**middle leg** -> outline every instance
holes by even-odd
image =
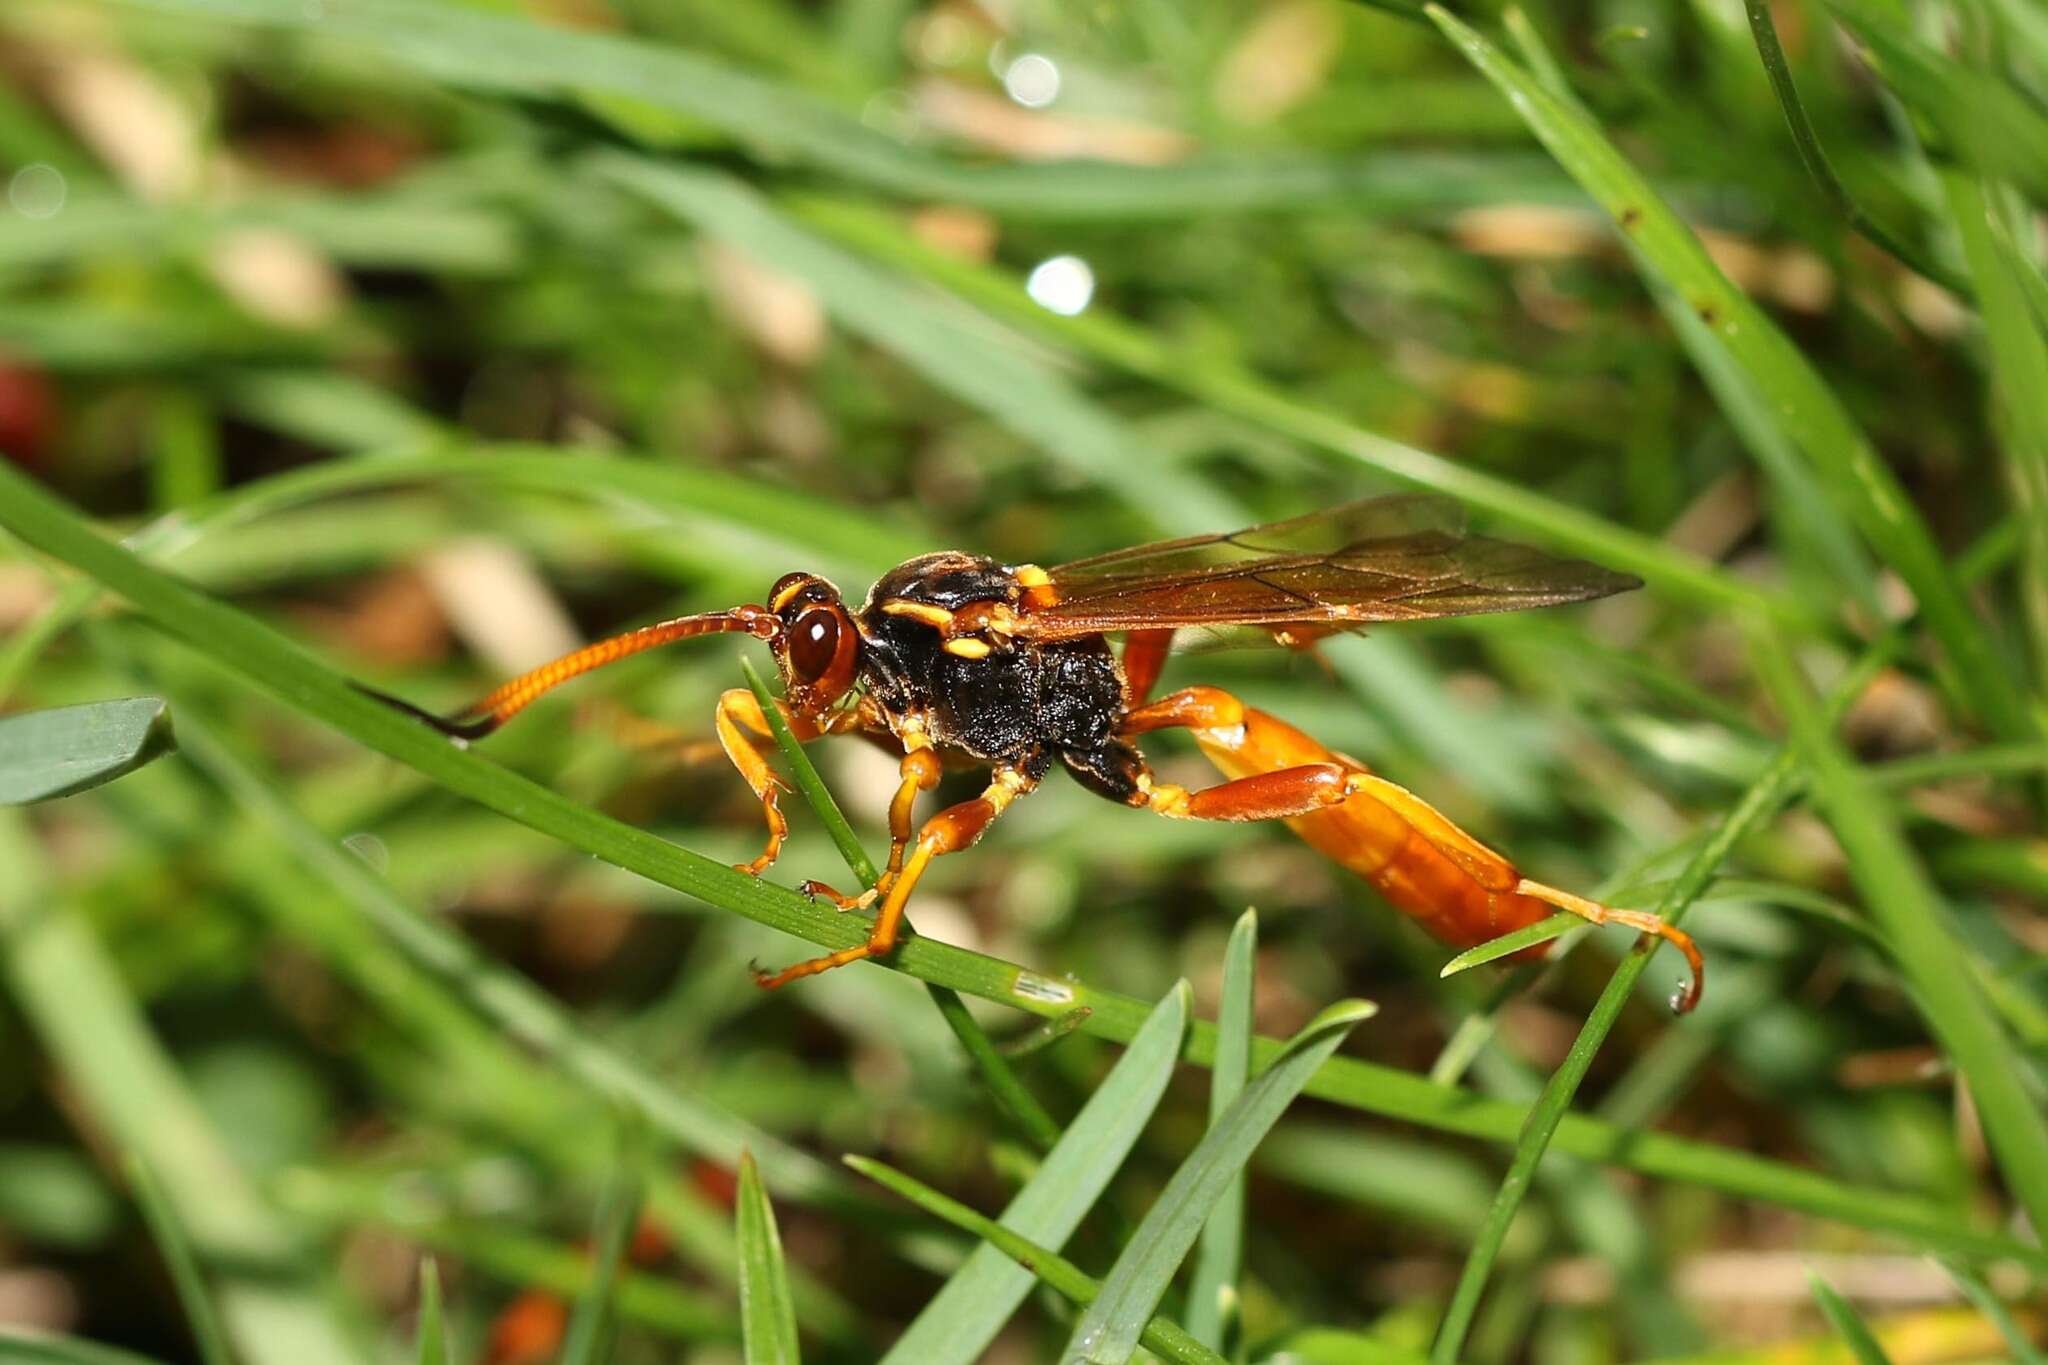
[[[901,868],[889,881],[872,929],[865,943],[792,965],[777,972],[755,969],[756,985],[773,990],[791,981],[861,960],[888,955],[900,938],[907,899],[933,859],[972,846],[1011,803],[1036,787],[1036,780],[1020,768],[1007,766],[997,769],[981,796],[944,809],[925,823]]]
[[[925,736],[913,732],[904,736],[905,745],[899,768],[899,785],[888,810],[891,846],[885,868],[874,886],[853,896],[842,894],[823,881],[807,880],[798,887],[807,897],[831,899],[841,910],[864,909],[878,899],[901,873],[912,836],[915,803],[918,795],[937,786],[943,770],[939,757]]]

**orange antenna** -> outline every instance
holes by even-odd
[[[671,619],[593,643],[509,681],[470,706],[447,717],[438,716],[388,694],[358,685],[358,689],[458,740],[469,741],[489,735],[546,692],[578,676],[636,653],[694,636],[718,633],[747,633],[761,640],[773,639],[781,627],[777,617],[762,606],[747,604],[727,610]]]

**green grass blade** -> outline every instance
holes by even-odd
[[[1248,1163],[1261,1140],[1315,1072],[1331,1056],[1358,1023],[1372,1016],[1376,1008],[1366,1001],[1342,1001],[1323,1010],[1292,1039],[1275,1060],[1254,1079],[1176,1171],[1105,1278],[1099,1295],[1079,1320],[1061,1359],[1074,1365],[1123,1365],[1136,1352],[1144,1329],[1218,1199]]]
[[[1529,947],[1550,941],[1586,923],[1583,918],[1562,912],[1537,923],[1494,939],[1458,954],[1448,961],[1440,971],[1440,978],[1447,978],[1472,968],[1504,958]]]
[[[2007,475],[2025,541],[2019,595],[2030,631],[2037,675],[2048,679],[2048,319],[2037,316],[2027,302],[2029,288],[2042,282],[2042,269],[2018,247],[2006,217],[1998,211],[1999,190],[1956,171],[1943,171],[1941,178],[1972,277],[1979,282],[1980,311],[1990,358],[1998,431],[2002,433]]]
[[[515,443],[436,444],[327,460],[237,487],[199,505],[154,522],[124,542],[139,553],[174,558],[200,537],[317,500],[376,489],[470,483],[585,501],[616,499],[684,525],[712,525],[748,536],[752,549],[803,561],[823,572],[870,573],[930,549],[929,542],[882,514],[845,515],[844,505],[749,478],[642,457]],[[767,504],[778,508],[777,524],[802,530],[782,535],[764,529],[760,509]]]
[[[1418,1351],[1370,1336],[1329,1328],[1310,1327],[1291,1333],[1279,1343],[1276,1354],[1266,1358],[1265,1365],[1422,1365],[1426,1358]]]
[[[582,106],[591,93],[622,97],[703,121],[778,166],[791,159],[901,197],[975,205],[1012,216],[1181,222],[1187,216],[1315,203],[1437,208],[1474,203],[1505,193],[1554,200],[1559,188],[1543,166],[1519,157],[1388,151],[1346,160],[1276,154],[1202,157],[1174,164],[1143,166],[1077,158],[1050,165],[969,165],[888,136],[807,91],[767,80],[709,55],[632,37],[560,27],[423,0],[361,0],[313,11],[290,0],[127,0],[131,5],[168,14],[306,32],[348,40],[402,69],[451,86],[503,97],[546,98]]]
[[[927,989],[1001,1111],[1013,1122],[1021,1134],[1040,1152],[1050,1151],[1060,1138],[1061,1127],[1016,1074],[1007,1055],[995,1045],[956,991],[927,982]]]
[[[422,1201],[419,1190],[401,1180],[384,1182],[343,1181],[303,1166],[287,1172],[278,1182],[279,1201],[290,1211],[337,1233],[382,1228],[407,1242],[441,1252],[460,1261],[470,1273],[517,1290],[539,1290],[564,1299],[578,1299],[589,1291],[596,1271],[587,1249],[540,1237],[508,1224],[448,1218],[440,1203]],[[627,1271],[614,1277],[613,1300],[619,1318],[682,1341],[737,1343],[740,1337],[738,1318],[723,1298],[711,1291],[679,1284],[671,1274]]]
[[[2048,1365],[2048,1355],[2041,1351],[2032,1337],[2014,1318],[2007,1306],[1983,1279],[1966,1268],[1949,1260],[1942,1260],[1942,1268],[1963,1295],[1978,1309],[2000,1334],[2011,1354],[2013,1365]]]
[[[166,705],[161,698],[142,697],[87,703],[0,718],[0,804],[17,805],[63,797],[86,791],[136,770],[175,748],[175,739]]]
[[[935,385],[984,412],[1055,461],[1115,492],[1141,515],[1182,531],[1222,529],[1244,519],[1230,503],[1144,449],[1144,441],[1023,350],[991,336],[992,328],[961,319],[959,304],[928,298],[908,282],[888,277],[844,249],[798,226],[768,200],[733,177],[617,153],[593,162],[603,176],[810,286],[837,321],[896,355]]]
[[[76,1338],[45,1335],[16,1327],[0,1326],[0,1361],[10,1365],[164,1365],[160,1361],[123,1350]]]
[[[1970,295],[1968,284],[1896,236],[1863,210],[1837,176],[1801,100],[1766,0],[1744,0],[1744,7],[1763,68],[1784,115],[1796,150],[1812,179],[1831,204],[1856,231],[1909,267],[1966,298]]]
[[[418,1290],[419,1305],[416,1326],[416,1365],[449,1365],[446,1329],[443,1319],[442,1293],[438,1263],[431,1255],[421,1257]]]
[[[1051,1017],[1015,1036],[1005,1039],[997,1048],[1007,1060],[1015,1060],[1032,1055],[1049,1048],[1083,1027],[1092,1014],[1092,1010],[1084,1006]]]
[[[1221,1353],[1226,1350],[1226,1337],[1235,1330],[1245,1227],[1246,1180],[1241,1170],[1229,1183],[1203,1227],[1189,1284],[1186,1325],[1191,1335]],[[1218,1011],[1216,1053],[1210,1081],[1209,1122],[1212,1131],[1243,1092],[1249,1072],[1254,1024],[1254,988],[1256,972],[1257,914],[1248,908],[1235,924],[1225,946],[1222,992]]]
[[[995,1250],[1075,1304],[1090,1304],[1099,1294],[1101,1285],[1052,1249],[1040,1245],[902,1173],[870,1159],[851,1154],[844,1159],[848,1165],[935,1216],[978,1237]],[[1151,1318],[1140,1339],[1147,1348],[1177,1365],[1224,1365],[1223,1359],[1188,1335],[1184,1329],[1164,1318]]]
[[[739,1170],[736,1218],[740,1258],[740,1293],[745,1365],[798,1365],[800,1356],[796,1317],[784,1255],[774,1213],[751,1154],[742,1156]]]
[[[411,767],[449,790],[641,877],[832,950],[854,945],[867,931],[839,914],[583,807],[464,750],[370,699],[266,626],[156,570],[98,535],[42,488],[0,463],[0,524],[127,599],[164,629],[254,688],[280,696],[297,711]],[[1920,1196],[1837,1181],[1803,1168],[1700,1142],[1626,1130],[1570,1115],[1556,1126],[1555,1146],[1593,1160],[1902,1235],[1927,1248],[2048,1265],[2040,1249],[1961,1224],[1945,1206]],[[1125,1043],[1137,1034],[1149,1010],[1143,1001],[915,937],[885,966],[1047,1018],[1090,1010],[1082,1028],[1092,1036]],[[1309,1082],[1307,1093],[1348,1107],[1446,1132],[1501,1142],[1513,1141],[1529,1117],[1530,1108],[1435,1084],[1395,1068],[1337,1057]],[[408,913],[383,927],[424,964],[476,984],[480,1000],[533,995],[518,979],[421,930]],[[680,1097],[630,1070],[616,1054],[585,1054],[581,1038],[572,1053],[587,1084],[636,1099],[663,1132],[696,1122],[666,1109]],[[529,1017],[524,1002],[511,1013],[491,1015],[516,1038],[537,1026],[540,1041],[574,1035],[552,1009]],[[1201,1066],[1213,1061],[1215,1031],[1198,1022],[1186,1046],[1186,1060]],[[795,1170],[795,1184],[823,1197],[834,1187],[805,1170]],[[1254,1065],[1275,1054],[1282,1044],[1263,1037],[1254,1044]]]
[[[323,1292],[297,1261],[291,1230],[245,1179],[148,1025],[136,1000],[78,914],[55,896],[21,814],[0,809],[0,864],[10,871],[0,882],[0,966],[13,1000],[40,1039],[75,1103],[110,1140],[146,1161],[200,1256],[215,1271],[214,1288],[229,1338],[250,1362],[288,1359],[308,1365],[354,1365],[359,1348],[330,1316]]]
[[[609,1360],[614,1302],[626,1253],[638,1224],[641,1188],[636,1160],[621,1158],[615,1178],[609,1182],[598,1209],[593,1240],[590,1279],[577,1300],[567,1327],[558,1365],[602,1365]],[[630,1150],[634,1144],[629,1140],[624,1145]]]
[[[1982,994],[1943,902],[1900,832],[1895,815],[1832,736],[1830,724],[1779,638],[1769,628],[1750,622],[1751,646],[1758,670],[1813,774],[1813,797],[1844,849],[1852,878],[1868,910],[1894,946],[1898,964],[1931,1031],[1954,1060],[1967,1084],[2007,1184],[2035,1226],[2048,1226],[2048,1122],[2027,1090],[2027,1071]]]
[[[943,254],[915,239],[897,218],[848,201],[807,196],[791,202],[800,218],[880,259],[896,263],[1033,334],[1340,459],[1364,466],[1406,485],[1455,498],[1562,548],[1641,576],[1654,587],[1707,608],[1764,605],[1790,620],[1805,620],[1805,609],[1785,599],[1765,594],[1698,556],[1475,468],[1361,428],[1339,416],[1307,405],[1236,365],[1205,354],[1183,354],[1101,307],[1070,318],[1053,314],[1029,298],[1020,281],[997,270]]]
[[[746,1149],[768,1153],[770,1175],[794,1197],[828,1201],[845,1191],[836,1171],[718,1107],[663,1082],[624,1053],[588,1033],[544,993],[398,898],[368,867],[296,813],[284,799],[204,729],[188,725],[188,751],[233,795],[273,829],[301,862],[348,897],[396,949],[505,1035],[552,1057],[598,1095],[630,1107],[658,1131],[693,1152],[734,1164]]]
[[[1191,992],[1183,981],[1155,1005],[1126,1051],[1000,1217],[1002,1226],[1019,1237],[1057,1249],[1067,1240],[1123,1163],[1164,1094],[1187,1031]],[[964,1365],[978,1359],[1030,1291],[1032,1273],[1009,1262],[999,1247],[978,1247],[917,1316],[884,1358],[886,1365]]]
[[[1811,1292],[1823,1313],[1859,1365],[1892,1365],[1889,1358],[1854,1308],[1821,1276],[1809,1269],[1808,1276]]]
[[[1947,155],[1987,175],[2012,179],[2037,198],[2048,197],[2048,118],[2022,94],[1990,71],[1970,69],[1912,38],[1908,29],[1866,5],[1865,0],[1830,5],[1864,49],[1864,57],[1912,110],[1923,116],[1939,133]]]
[[[1429,14],[1450,41],[1505,94],[1556,158],[1615,221],[1627,239],[1707,326],[1760,394],[1790,442],[1802,451],[1867,540],[1913,591],[1927,625],[1944,647],[1972,708],[2002,737],[2031,738],[2038,729],[1993,639],[1965,600],[1924,520],[1846,409],[1775,323],[1721,273],[1699,240],[1589,118],[1558,99],[1488,41],[1439,6]]]
[[[204,1365],[235,1365],[236,1358],[208,1290],[188,1235],[141,1155],[131,1152],[123,1163],[138,1204],[169,1272]]]
[[[1545,1086],[1518,1141],[1510,1165],[1471,1249],[1437,1335],[1430,1359],[1438,1365],[1457,1365],[1487,1280],[1536,1172],[1597,1052],[1629,998],[1658,941],[1646,938],[1640,941],[1610,979],[1564,1061]],[[1716,869],[1742,838],[1777,809],[1791,792],[1797,768],[1788,750],[1757,780],[1692,859],[1659,904],[1657,913],[1675,922],[1710,881]]]
[[[1598,1049],[1617,1020],[1650,956],[1654,941],[1644,939],[1616,970],[1562,1064],[1546,1085],[1518,1139],[1512,1162],[1471,1250],[1438,1333],[1431,1358],[1440,1365],[1457,1360],[1488,1277],[1545,1150],[1570,1130],[1566,1112]],[[1675,923],[1708,887],[1721,863],[1748,832],[1766,821],[1798,788],[1801,770],[1793,747],[1783,747],[1660,897],[1656,912]],[[1828,708],[1831,716],[1844,710],[1903,646],[1908,626],[1895,626],[1860,658],[1833,690]],[[1962,558],[1964,581],[1992,571],[2006,554],[2002,538],[1987,537]]]

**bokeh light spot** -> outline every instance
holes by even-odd
[[[1028,108],[1042,108],[1051,104],[1058,96],[1061,86],[1061,77],[1057,65],[1049,58],[1037,53],[1027,53],[1010,62],[1004,71],[1002,80],[1006,91],[1015,102]]]
[[[32,163],[21,168],[11,177],[8,187],[8,202],[15,211],[30,219],[48,219],[62,210],[67,197],[68,185],[61,171],[45,163]]]
[[[1087,308],[1095,290],[1095,278],[1089,264],[1075,255],[1061,255],[1043,261],[1030,272],[1026,284],[1027,293],[1036,302],[1050,311],[1065,316],[1075,316]]]

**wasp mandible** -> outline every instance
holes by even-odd
[[[1441,942],[1465,949],[1533,924],[1557,910],[1663,937],[1685,954],[1692,976],[1672,1003],[1681,1014],[1698,1003],[1705,967],[1693,939],[1652,914],[1611,908],[1533,880],[1416,795],[1214,686],[1192,686],[1151,698],[1177,632],[1252,632],[1292,648],[1369,625],[1585,602],[1640,586],[1637,578],[1465,531],[1461,507],[1442,496],[1397,494],[1240,531],[1149,544],[1046,569],[950,550],[912,558],[883,575],[856,608],[825,578],[797,571],[776,581],[765,602],[668,620],[595,643],[511,681],[449,718],[384,698],[458,740],[487,736],[553,687],[607,663],[677,640],[713,633],[744,633],[769,644],[786,688],[779,706],[799,740],[857,733],[900,755],[900,781],[890,807],[891,852],[877,886],[855,897],[812,882],[803,888],[851,910],[880,905],[865,943],[755,977],[765,989],[893,950],[910,895],[933,859],[971,847],[1011,804],[1033,791],[1056,764],[1096,795],[1175,819],[1285,822],[1315,849],[1361,876]],[[739,869],[759,877],[775,863],[788,827],[779,805],[780,784],[759,747],[772,733],[752,692],[736,687],[719,698],[714,727],[723,750],[760,802],[768,834],[763,853]],[[1185,729],[1228,780],[1196,791],[1156,779],[1135,740],[1168,728]],[[947,758],[990,770],[983,793],[915,823],[917,797],[936,786]]]

